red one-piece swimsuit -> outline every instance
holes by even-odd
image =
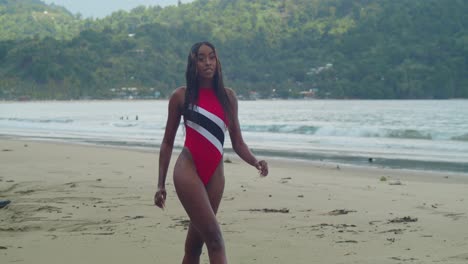
[[[223,156],[223,148],[225,133],[227,126],[223,108],[216,96],[212,88],[200,88],[197,103],[189,108],[184,114],[186,134],[185,143],[184,145],[190,152],[198,174],[204,185],[207,185]]]

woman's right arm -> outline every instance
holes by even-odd
[[[169,101],[168,112],[168,116],[164,136],[161,144],[159,156],[159,166],[158,189],[155,196],[155,204],[159,207],[164,208],[164,202],[166,197],[165,186],[166,177],[172,153],[175,137],[180,123],[182,112],[183,105],[185,94],[185,88],[177,88],[171,96]]]

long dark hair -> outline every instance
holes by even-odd
[[[215,48],[213,44],[207,41],[203,41],[194,44],[191,48],[190,52],[188,56],[187,66],[185,75],[186,77],[186,87],[184,107],[183,111],[186,112],[191,106],[195,105],[198,99],[199,92],[199,88],[197,66],[198,53],[199,49],[202,45],[206,45],[212,49],[216,57],[216,70],[213,79],[213,88],[216,96],[223,108],[225,117],[228,121],[232,119],[232,110],[230,102],[224,86],[221,63],[219,59]]]

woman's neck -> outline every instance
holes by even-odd
[[[200,88],[212,88],[213,86],[213,80],[211,79],[207,79],[205,80],[199,80],[199,83],[198,84]]]

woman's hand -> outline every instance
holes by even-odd
[[[160,208],[163,209],[165,208],[165,202],[167,194],[165,188],[163,187],[159,187],[156,193],[155,192],[154,201],[155,205]]]
[[[260,175],[264,177],[268,175],[268,165],[266,161],[265,160],[262,160],[258,161],[255,165],[255,166],[258,170]]]

